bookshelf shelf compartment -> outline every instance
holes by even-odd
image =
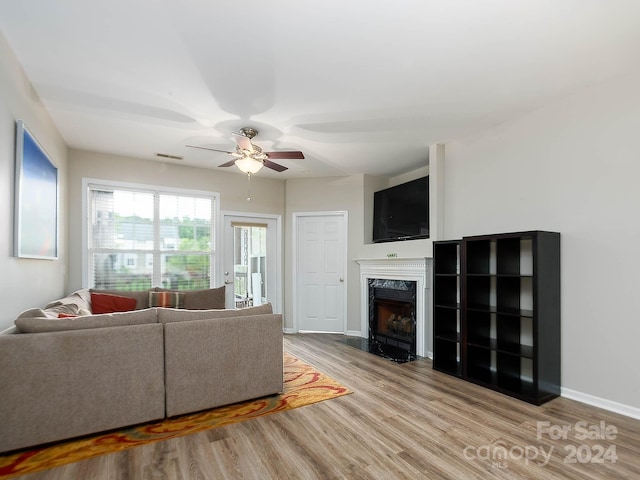
[[[462,347],[461,289],[460,276],[460,250],[461,246],[459,241],[434,242],[433,287],[433,324],[434,336],[433,345],[434,355],[433,368],[448,374],[460,377],[462,373],[461,351]]]

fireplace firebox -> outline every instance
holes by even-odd
[[[416,293],[417,283],[413,281],[381,279],[369,278],[369,350],[374,353],[378,352],[383,356],[400,361],[415,359],[416,355]]]

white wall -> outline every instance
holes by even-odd
[[[12,52],[2,34],[0,34],[0,215],[0,288],[4,301],[0,317],[0,329],[10,326],[17,315],[22,311],[35,305],[41,305],[62,295],[66,290],[65,264],[67,256],[66,207],[66,190],[67,148]],[[59,260],[48,260],[19,259],[13,257],[14,168],[15,160],[15,123],[17,119],[22,119],[58,168],[60,183],[60,207]]]
[[[136,159],[76,150],[71,150],[69,154],[69,241],[70,251],[82,252],[82,178],[100,179],[149,185],[200,190],[220,193],[220,211],[245,212],[282,215],[284,211],[284,181],[256,176],[251,178],[251,201],[247,201],[248,182],[245,175],[224,172],[217,169],[204,169],[188,167],[178,164]],[[72,255],[69,259],[69,291],[82,287],[82,267],[80,255]]]
[[[577,398],[584,394],[640,409],[640,389],[637,377],[640,301],[638,268],[640,264],[640,142],[640,70],[633,74],[591,88],[513,121],[508,122],[464,140],[447,144],[444,166],[444,238],[457,238],[466,235],[540,229],[561,232],[562,364],[563,393]]]

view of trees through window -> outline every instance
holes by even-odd
[[[102,289],[131,290],[142,290],[157,286],[170,289],[187,290],[210,288],[214,262],[214,234],[215,198],[149,191],[120,190],[93,186],[89,191],[90,218],[89,235],[89,268],[90,286]]]

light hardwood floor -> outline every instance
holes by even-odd
[[[21,477],[28,480],[71,479],[324,479],[508,479],[517,478],[536,479],[565,478],[573,479],[640,478],[640,421],[562,398],[556,399],[539,408],[432,370],[430,360],[426,359],[404,364],[396,364],[346,345],[340,336],[322,334],[286,335],[284,349],[350,387],[354,393],[343,397],[205,432],[128,450]],[[563,438],[553,439],[551,434],[560,434],[563,427],[570,428]],[[582,439],[586,431],[599,438]]]

